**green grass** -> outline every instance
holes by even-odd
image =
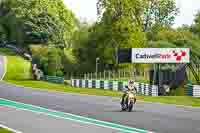
[[[0,133],[12,133],[12,132],[0,127]]]
[[[62,85],[55,84],[41,81],[16,81],[10,80],[12,81],[7,81],[14,84],[23,86],[27,87],[31,87],[34,89],[38,89],[47,90],[55,92],[59,92],[74,93],[92,95],[101,96],[120,97],[121,97],[122,93],[123,92],[118,92],[107,90],[98,89],[80,88],[74,88],[70,86]],[[200,98],[196,98],[184,96],[164,96],[160,97],[142,96],[141,96],[136,97],[140,100],[150,102],[154,102],[170,104],[183,105],[187,106],[200,107]]]
[[[31,70],[31,66],[30,62],[29,62],[18,56],[7,56],[7,72],[5,76],[4,80],[23,80],[30,79],[31,77],[31,73],[30,75]]]
[[[141,100],[145,101],[156,102],[170,104],[182,105],[187,106],[200,107],[200,98],[196,98],[184,96],[166,96],[168,97],[163,96],[161,97],[140,97]]]
[[[24,80],[31,79],[31,63],[22,58],[23,57],[18,56],[13,52],[8,49],[0,49],[0,54],[5,55],[7,58],[7,72],[4,78],[5,81],[10,80]]]
[[[41,81],[34,81],[28,80],[24,81],[14,80],[10,80],[7,82],[12,83],[18,85],[19,85],[27,87],[32,87],[34,89],[39,88],[45,90],[61,92],[75,93],[84,94],[92,95],[105,96],[118,97],[122,95],[122,93],[120,92],[116,92],[108,90],[98,89],[82,88],[74,88],[70,86],[55,84],[47,82]]]

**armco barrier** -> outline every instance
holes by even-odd
[[[43,80],[54,83],[60,84],[64,84],[64,78],[63,77],[49,76],[44,76]],[[80,85],[75,85],[75,84],[77,80],[75,81],[76,80],[72,81],[74,86],[78,86]]]
[[[92,88],[92,80],[89,80],[88,83],[88,88]]]
[[[86,83],[84,79],[82,83],[83,88],[86,88]]]
[[[200,85],[193,85],[193,97],[200,97]]]
[[[114,81],[116,82],[112,82],[113,84],[113,91],[118,91],[118,82]]]
[[[104,85],[104,89],[107,90],[109,89],[109,81],[102,81]]]
[[[114,81],[102,80],[83,80],[77,79],[73,79],[71,80],[71,84],[73,87],[88,88],[96,88],[108,90],[118,91],[122,91],[121,89],[125,87],[127,84],[127,82]],[[139,82],[135,83],[135,85],[139,94],[145,95],[148,96],[158,96],[158,87],[154,85],[145,84],[143,83],[137,83]]]
[[[98,80],[96,80],[96,88],[98,88],[99,90],[100,86],[100,81]]]

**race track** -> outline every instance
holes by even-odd
[[[158,133],[200,133],[200,108],[178,107],[174,105],[168,105],[152,103],[145,103],[139,102],[136,106],[134,112],[121,112],[120,110],[119,99],[115,98],[107,97],[92,96],[73,94],[51,92],[39,90],[35,90],[29,89],[22,87],[18,87],[4,82],[0,82],[0,98],[2,98],[27,104],[39,106],[45,108],[54,110],[73,114],[91,118],[98,120],[106,121],[135,128],[142,129]],[[19,114],[19,118],[23,119],[30,118],[27,122],[32,120],[41,118],[44,123],[48,121],[54,123],[54,119],[44,116],[39,117],[38,115],[34,114],[29,115],[30,112],[17,111],[9,108],[5,108],[0,110],[0,121],[3,121],[19,129],[28,131],[27,128],[31,128],[36,132],[42,128],[47,130],[47,125],[43,124],[41,125],[36,122],[33,129],[30,125],[25,128],[20,126],[20,121],[12,121],[12,115]],[[117,132],[112,130],[108,129],[102,129],[102,132]],[[76,125],[78,127],[82,127],[83,125],[76,123],[72,123],[72,125]],[[95,126],[90,128],[92,129],[101,128]],[[59,124],[54,126],[59,128]],[[67,130],[68,126],[63,129]],[[20,116],[24,113],[24,116]],[[70,121],[66,121],[67,124]],[[4,117],[7,115],[9,117]],[[68,127],[71,129],[72,127]],[[8,118],[8,120],[5,119]]]
[[[120,112],[119,99],[116,99],[108,97],[102,97],[73,94],[55,93],[44,91],[26,89],[21,87],[17,87],[3,82],[0,85],[0,98],[3,98],[23,103],[35,105],[46,108],[50,109],[83,116],[96,119],[110,122],[124,125],[141,129],[144,129],[149,131],[153,131],[159,133],[188,133],[192,131],[192,133],[200,133],[200,128],[199,124],[200,122],[200,109],[196,108],[177,107],[174,105],[152,104],[150,103],[138,103],[135,108],[135,111],[130,113],[128,112]]]

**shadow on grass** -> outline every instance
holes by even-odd
[[[0,48],[0,55],[14,56],[18,55],[17,54],[11,50],[7,48]]]

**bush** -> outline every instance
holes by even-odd
[[[48,58],[46,57],[42,57],[40,60],[40,67],[39,67],[44,73],[44,75],[48,75]]]
[[[48,75],[51,76],[56,76],[57,72],[56,74],[57,70],[59,70],[59,66],[61,61],[59,57],[59,53],[57,49],[55,48],[51,48],[50,50],[49,48],[48,57]]]
[[[56,76],[61,77],[65,76],[64,75],[62,71],[60,69],[56,74]]]
[[[185,89],[183,88],[179,88],[181,87],[175,89],[171,89],[169,95],[172,96],[185,96]]]

